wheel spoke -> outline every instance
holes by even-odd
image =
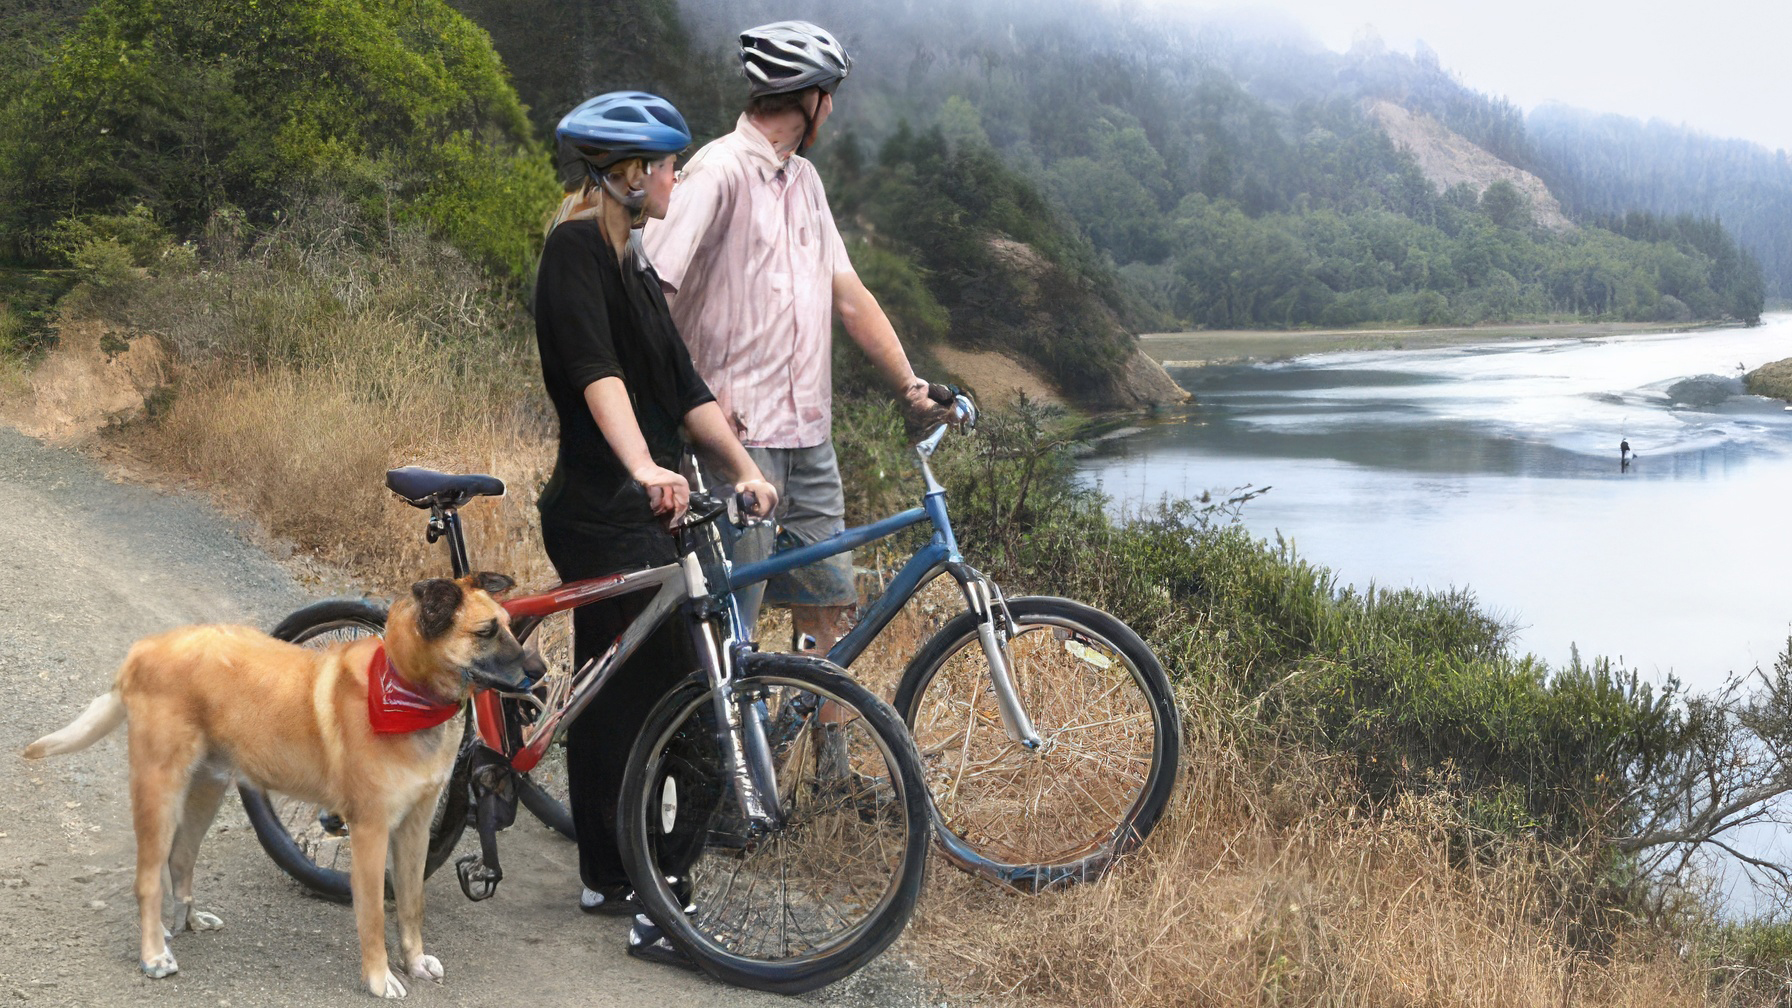
[[[1160,745],[1159,734],[1175,732],[1174,723],[1160,724],[1158,711],[1169,692],[1148,650],[1136,656],[1099,627],[1119,624],[1110,617],[1070,602],[1010,599],[1016,631],[1008,646],[1011,682],[1043,744],[1032,751],[1009,738],[974,625],[964,620],[948,625],[922,652],[938,656],[929,670],[921,669],[920,694],[906,694],[912,728],[940,820],[975,852],[957,854],[1004,868],[1069,865],[1110,852],[1126,836],[1121,828],[1151,795],[1153,821],[1166,788],[1165,766],[1173,773],[1175,747]]]

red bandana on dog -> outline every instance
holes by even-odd
[[[408,733],[434,727],[453,717],[460,709],[460,702],[443,702],[414,690],[404,683],[388,659],[382,643],[371,660],[368,671],[368,705],[370,721],[373,731],[380,734]]]

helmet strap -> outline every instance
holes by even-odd
[[[804,118],[804,131],[802,137],[795,150],[796,155],[805,156],[816,140],[816,129],[813,116],[806,103],[799,101],[797,108]],[[816,89],[817,96],[816,109],[818,110],[822,101],[826,97],[826,93]]]
[[[601,174],[595,169],[591,169],[592,177],[610,197],[627,210],[631,211],[633,228],[639,228],[644,224],[646,217],[646,189],[638,188],[625,190],[615,176],[607,172]]]

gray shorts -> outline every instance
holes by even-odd
[[[747,451],[780,496],[775,515],[777,530],[764,526],[746,529],[736,543],[732,559],[739,565],[767,558],[774,549],[783,550],[817,542],[844,530],[844,496],[834,447],[830,442],[814,447],[792,449],[749,447]],[[755,624],[761,604],[776,607],[801,606],[849,606],[859,601],[850,550],[736,592],[748,627]],[[718,472],[713,465],[705,467],[707,472]]]

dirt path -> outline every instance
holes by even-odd
[[[0,759],[12,761],[0,783],[0,959],[0,1002],[60,1005],[300,1006],[373,1003],[360,989],[351,909],[310,898],[264,857],[236,799],[228,799],[200,856],[198,895],[226,921],[224,930],[176,938],[181,973],[162,981],[145,980],[137,970],[124,732],[118,732],[87,751],[27,765],[17,754],[29,741],[67,721],[105,688],[133,639],[183,623],[226,620],[268,626],[312,596],[242,528],[198,501],[111,481],[89,460],[0,428],[0,681],[8,686],[7,712],[0,720]],[[686,972],[636,961],[623,954],[626,922],[578,913],[574,849],[524,815],[502,839],[508,876],[494,900],[469,904],[446,871],[429,880],[427,939],[448,970],[445,983],[415,985],[409,1003],[418,1005],[591,1004],[660,1008],[715,1005],[929,1006],[900,943],[869,970],[801,1000],[734,990]]]

